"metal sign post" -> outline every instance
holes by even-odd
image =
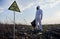
[[[15,39],[15,10],[14,12],[14,22],[13,33],[14,31],[13,35],[13,39]]]
[[[14,21],[13,32],[13,39],[15,39],[15,10],[16,12],[20,12],[20,10],[15,0],[8,9],[9,10],[10,10],[14,11]]]

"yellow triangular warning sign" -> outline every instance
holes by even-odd
[[[19,9],[17,4],[15,0],[10,7],[7,9],[10,10],[20,12],[20,9]]]

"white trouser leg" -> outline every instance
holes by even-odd
[[[39,19],[39,28],[42,32],[43,29],[42,28],[41,19]]]
[[[40,18],[36,18],[36,29],[37,29],[42,31],[43,29],[42,28],[41,19]],[[39,22],[39,27],[38,25]]]
[[[38,29],[38,18],[36,18],[36,25],[35,29]]]

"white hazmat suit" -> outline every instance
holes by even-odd
[[[43,13],[42,15],[42,9],[41,11],[40,6],[37,6],[36,17],[35,16],[36,22],[36,29],[37,29],[42,31],[42,24],[41,23],[42,17]]]

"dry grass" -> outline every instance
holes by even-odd
[[[32,26],[30,25],[23,25],[19,24],[17,25],[16,23],[15,30],[15,35],[16,39],[21,39],[25,38],[28,39],[28,37],[31,39],[35,39],[33,38],[34,36],[37,37],[37,34],[36,36],[34,35],[30,35],[29,32],[30,34],[30,30],[32,30]],[[15,25],[11,24],[0,24],[0,39],[13,39],[13,26]],[[49,29],[56,28],[60,28],[60,24],[56,24],[52,25],[43,25],[43,30],[44,32]],[[37,39],[39,38],[35,38]],[[29,34],[27,34],[27,33],[28,33]],[[33,36],[33,37],[32,38],[32,36]]]

